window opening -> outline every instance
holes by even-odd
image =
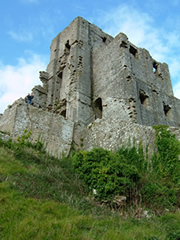
[[[137,49],[133,48],[135,47],[130,46],[129,52],[135,57],[137,57]]]
[[[103,42],[105,43],[107,39],[106,37],[102,37]]]
[[[63,74],[63,72],[61,70],[58,74],[58,76],[60,79],[61,80],[62,80]]]
[[[154,61],[153,64],[153,72],[156,73],[157,72],[157,68],[158,66],[157,62]]]
[[[145,106],[146,107],[148,107],[149,99],[148,95],[142,90],[140,90],[139,95],[139,97],[141,104]]]
[[[120,45],[120,47],[127,48],[127,43],[124,41],[122,41]]]
[[[102,100],[103,99],[100,98],[96,99],[96,101],[94,103],[95,119],[100,118],[101,120],[102,116],[102,111],[103,109],[102,104]]]
[[[163,102],[163,107],[164,113],[166,117],[170,117],[170,113],[171,107]]]

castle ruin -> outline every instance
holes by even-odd
[[[158,125],[167,125],[175,127],[177,132],[180,125],[180,100],[174,97],[171,82],[168,66],[166,63],[161,63],[152,58],[146,49],[139,48],[132,44],[124,33],[119,33],[115,38],[105,33],[99,28],[78,16],[73,22],[52,40],[50,61],[46,70],[40,72],[40,79],[42,82],[42,86],[34,86],[33,91],[34,97],[32,106],[25,103],[24,100],[19,100],[7,109],[0,120],[0,131],[10,131],[11,136],[15,138],[19,134],[25,129],[31,129],[32,133],[32,140],[36,141],[39,134],[46,141],[48,150],[54,154],[68,153],[73,143],[78,148],[89,149],[96,146],[114,149],[128,139],[135,138],[138,142],[143,141],[150,145],[153,134],[153,130],[151,126]]]

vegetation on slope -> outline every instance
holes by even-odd
[[[144,207],[149,208],[157,213],[161,213],[166,209],[172,210],[180,206],[180,201],[180,163],[179,159],[180,151],[180,143],[173,134],[168,131],[166,126],[160,126],[156,127],[155,126],[157,138],[157,151],[151,159],[147,159],[141,146],[137,149],[134,147],[122,148],[115,152],[110,151],[98,148],[91,151],[80,151],[73,156],[73,165],[76,171],[79,175],[86,183],[90,189],[95,189],[97,193],[97,199],[101,201],[104,200],[109,200],[109,203],[113,205],[113,200],[119,196],[125,196],[127,200],[126,203],[129,207]]]
[[[72,158],[64,158],[60,160],[49,156],[44,152],[43,145],[39,140],[35,145],[28,142],[29,133],[25,133],[16,143],[11,141],[6,142],[0,141],[0,239],[70,239],[74,240],[87,239],[109,239],[144,239],[148,240],[159,239],[180,239],[180,213],[176,210],[179,206],[179,162],[178,158],[180,149],[179,143],[173,135],[169,133],[165,127],[159,127],[157,130],[157,145],[158,153],[154,155],[151,161],[144,158],[142,148],[122,148],[116,153],[102,149],[94,149],[90,152],[81,151],[74,154]],[[121,206],[114,205],[113,200],[118,195],[127,196],[126,203]],[[97,196],[92,196],[92,189],[97,189]],[[145,210],[149,211],[148,215],[143,217],[141,214]],[[165,155],[160,151],[166,151]]]

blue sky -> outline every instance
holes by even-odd
[[[125,33],[131,42],[138,47],[146,48],[154,59],[160,62],[166,62],[169,66],[171,78],[175,96],[180,98],[180,16],[180,0],[145,0],[122,0],[106,0],[100,1],[78,0],[74,1],[56,0],[7,0],[1,2],[0,15],[1,24],[0,27],[0,112],[1,114],[7,106],[19,98],[27,95],[35,85],[42,84],[39,80],[39,71],[45,70],[49,61],[50,55],[50,45],[53,38],[74,20],[77,16],[81,16],[90,22],[96,25],[110,35],[115,36],[120,32]]]

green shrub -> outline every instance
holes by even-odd
[[[153,181],[149,182],[146,182],[144,186],[141,190],[141,194],[143,199],[143,202],[148,206],[155,208],[168,208],[172,207],[177,204],[178,199],[177,198],[177,193],[176,189],[172,188],[168,188],[168,187],[161,184],[156,181],[153,184]]]
[[[74,170],[87,185],[90,191],[94,189],[96,190],[97,194],[96,196],[98,200],[108,200],[109,203],[117,196],[125,196],[128,204],[141,204],[146,207],[153,209],[158,208],[160,209],[165,208],[171,209],[174,207],[178,207],[180,203],[178,202],[180,190],[180,163],[179,159],[180,149],[180,143],[172,133],[168,131],[167,126],[155,126],[156,134],[157,153],[152,157],[152,168],[148,169],[148,162],[151,162],[151,159],[147,160],[143,154],[143,149],[141,145],[137,148],[133,146],[128,148],[123,147],[116,152],[105,150],[101,148],[96,148],[89,152],[87,151],[81,151],[74,153],[71,159],[63,161],[67,163],[72,163]],[[29,140],[31,133],[26,130],[22,136],[18,138],[16,143],[10,140],[6,142],[0,141],[0,146],[5,146],[13,151],[15,158],[23,162],[24,165],[35,164],[42,165],[49,165],[46,155],[44,146],[39,137],[36,143],[32,144]],[[52,165],[53,167],[55,163],[54,159]]]
[[[158,153],[154,155],[152,159],[153,167],[154,171],[158,173],[162,177],[166,177],[171,178],[174,182],[178,182],[180,178],[180,163],[179,159],[180,151],[180,142],[177,140],[175,135],[173,134],[168,130],[167,126],[157,126],[153,128],[156,130],[156,144],[158,152]]]
[[[27,129],[25,129],[23,135],[22,136],[18,136],[17,141],[17,145],[20,146],[29,145],[27,146],[31,145],[29,143],[29,139],[31,135],[31,131],[28,132]]]
[[[88,185],[91,190],[96,188],[97,194],[98,199],[112,199],[116,195],[125,195],[128,197],[133,188],[135,188],[135,184],[139,181],[140,177],[137,169],[135,165],[129,164],[123,155],[116,154],[111,151],[105,150],[101,148],[95,148],[89,152],[85,151],[81,151],[74,155],[72,159],[73,161],[73,165],[75,170],[80,176]]]
[[[146,171],[147,169],[147,162],[144,157],[143,152],[143,148],[140,144],[137,150],[135,146],[131,147],[126,147],[126,148],[124,147],[120,148],[117,152],[118,155],[123,155],[125,158],[128,164],[132,164],[136,166],[139,171]]]
[[[127,148],[123,147],[119,149],[116,153],[111,151],[105,150],[101,148],[96,148],[89,152],[87,151],[80,151],[73,156],[72,160],[74,169],[85,182],[88,186],[90,190],[96,189],[97,193],[97,198],[102,200],[106,199],[110,200],[119,195],[125,195],[127,199],[127,203],[131,204],[141,202],[144,206],[152,208],[158,208],[161,210],[166,208],[171,209],[175,206],[178,206],[179,193],[180,165],[179,157],[180,151],[180,143],[173,134],[169,132],[166,126],[155,126],[157,139],[156,143],[157,145],[157,152],[150,161],[143,156],[143,149],[141,144],[137,150],[135,146]],[[152,161],[153,170],[148,168],[148,162]]]

